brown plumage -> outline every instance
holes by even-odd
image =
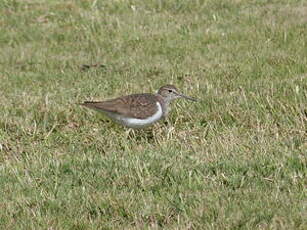
[[[145,93],[141,94],[135,94],[124,96],[109,100],[99,102],[95,102],[87,101],[80,105],[103,112],[108,116],[118,123],[128,127],[135,128],[142,128],[147,126],[167,116],[170,102],[177,98],[185,98],[190,100],[195,101],[196,99],[186,96],[178,92],[175,86],[171,85],[166,85],[159,89],[158,93],[154,94]]]
[[[146,93],[142,94],[134,94],[113,99],[99,102],[95,102],[87,101],[80,105],[93,109],[108,112],[120,114],[127,117],[141,119],[145,119],[149,116],[157,112],[156,102],[163,103],[163,98],[159,95],[149,94]]]

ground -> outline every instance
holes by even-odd
[[[306,185],[307,159],[307,70],[307,2],[302,0],[232,0],[168,0],[131,1],[49,0],[0,1],[0,174],[0,229],[7,229],[307,229],[307,208]],[[163,84],[175,84],[183,93],[201,99],[197,104],[178,99],[173,105],[168,122],[161,122],[146,130],[127,135],[126,129],[113,123],[103,116],[77,105],[86,100],[101,100],[131,93],[154,92]]]

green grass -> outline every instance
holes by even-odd
[[[307,209],[306,182],[307,124],[307,2],[302,0],[244,1],[201,0],[97,1],[5,0],[0,2],[0,192],[0,229],[7,229],[306,229]],[[130,93],[153,92],[166,83],[173,83],[186,94],[200,98],[199,104],[180,101],[173,104],[169,124],[159,123],[147,131],[139,132],[127,138],[125,128],[112,123],[108,119],[76,105],[85,100],[110,98]],[[97,63],[105,65],[82,72],[81,65]]]

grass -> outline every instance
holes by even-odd
[[[86,1],[32,0],[22,1],[6,0],[0,2],[0,118],[0,208],[0,229],[306,229],[307,209],[306,187],[307,111],[307,75],[306,71],[307,3],[299,0],[247,1],[197,0],[189,1],[174,0],[166,1]],[[126,137],[126,130],[94,112],[81,108],[76,104],[85,100],[110,98],[124,94],[156,91],[162,84],[173,83],[186,94],[200,98],[199,104],[180,101],[173,105],[169,124],[160,123],[146,131],[138,132],[135,137]],[[102,65],[83,71],[80,66],[96,64]]]

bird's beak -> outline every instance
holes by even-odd
[[[178,97],[179,96],[186,99],[197,102],[198,100],[195,98],[187,96],[183,94],[178,93]]]

